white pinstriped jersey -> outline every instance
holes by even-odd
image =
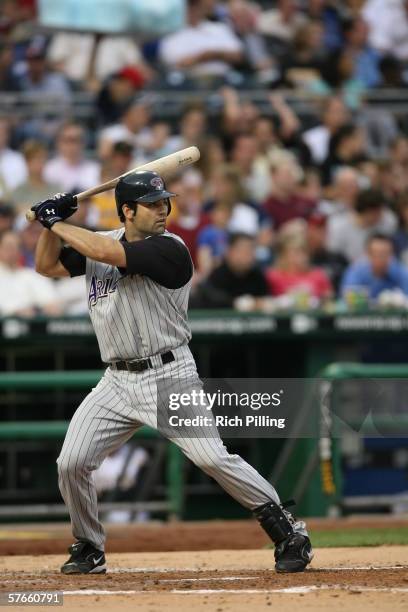
[[[191,284],[191,280],[179,289],[169,289],[142,275],[130,275],[122,276],[117,267],[87,259],[86,266],[86,282],[90,317],[98,340],[102,361],[107,363],[113,361],[143,358],[162,353],[188,343],[191,337],[191,333],[187,319],[188,300]],[[124,227],[117,230],[98,233],[118,240],[124,235]],[[166,231],[162,236],[184,243],[180,237]]]

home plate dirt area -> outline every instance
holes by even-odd
[[[273,606],[281,612],[292,611],[297,607],[301,610],[357,610],[361,607],[365,611],[408,610],[408,546],[390,546],[316,549],[313,563],[303,574],[278,574],[274,571],[273,551],[254,545],[255,550],[247,547],[233,550],[176,550],[163,552],[107,552],[108,573],[104,575],[64,576],[60,574],[59,567],[67,558],[66,554],[45,554],[41,547],[45,541],[59,551],[58,539],[37,538],[37,554],[13,554],[13,549],[3,550],[12,544],[13,532],[17,543],[36,531],[33,525],[20,527],[6,532],[0,527],[0,549],[4,553],[0,558],[0,592],[41,591],[62,591],[64,595],[63,609],[76,610],[86,607],[107,612],[134,609],[144,612],[191,611],[236,611],[269,610]],[[27,609],[26,606],[13,606],[12,609]]]

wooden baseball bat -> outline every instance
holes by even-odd
[[[170,178],[180,169],[194,163],[200,159],[200,150],[195,146],[191,146],[145,164],[141,166],[136,167],[117,177],[99,185],[84,191],[76,195],[78,203],[92,196],[115,188],[120,178],[121,178],[137,171],[147,170],[156,172],[164,179]],[[35,220],[35,215],[34,211],[28,210],[25,215],[27,220],[31,222]]]

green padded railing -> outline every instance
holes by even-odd
[[[349,362],[339,362],[330,364],[320,372],[319,379],[323,379],[329,383],[350,379],[392,379],[408,379],[408,365],[402,364],[365,364]],[[341,455],[338,440],[327,437],[324,442],[320,439],[320,459],[322,487],[328,498],[332,498],[334,503],[339,503],[341,499]],[[401,414],[397,417],[392,415],[375,415],[375,424],[365,422],[366,435],[378,433],[378,426],[386,431],[389,426],[391,431],[395,431],[396,422],[406,430],[408,423],[408,415]]]
[[[0,373],[0,391],[11,390],[45,390],[66,389],[89,390],[98,383],[104,372],[99,370],[91,370],[87,371],[59,371],[4,373]],[[63,439],[68,428],[69,421],[26,421],[0,422],[0,441],[20,440],[25,439],[29,440],[48,439]],[[183,453],[177,445],[168,441],[168,456],[166,473],[167,487],[167,499],[170,514],[175,517],[181,517],[183,508],[184,496],[183,467]],[[135,432],[134,437],[144,439],[161,438],[160,434],[155,430],[147,426],[143,426]]]

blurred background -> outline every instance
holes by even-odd
[[[404,0],[269,0],[178,0],[149,2],[132,0],[0,0],[0,520],[21,517],[65,517],[57,487],[55,462],[69,418],[103,371],[89,319],[84,278],[50,280],[34,271],[34,251],[42,226],[25,222],[24,211],[35,202],[61,191],[78,192],[119,175],[133,167],[192,144],[201,148],[201,161],[166,185],[176,194],[167,228],[184,238],[195,264],[190,310],[193,350],[202,377],[269,378],[322,377],[328,384],[330,400],[333,380],[376,377],[408,377],[408,145],[408,2]],[[408,412],[403,405],[393,435],[376,438],[356,433],[335,438],[322,424],[323,404],[316,407],[316,439],[233,440],[230,446],[259,468],[285,495],[297,497],[302,514],[319,516],[357,512],[405,512],[408,506],[408,443],[402,432]],[[211,481],[147,431],[116,455],[108,458],[96,476],[104,510],[110,520],[143,520],[165,514],[186,518],[234,517],[247,515]],[[96,231],[119,227],[112,192],[106,192],[83,203],[71,222]],[[350,391],[359,418],[368,416],[359,403],[359,395]]]

